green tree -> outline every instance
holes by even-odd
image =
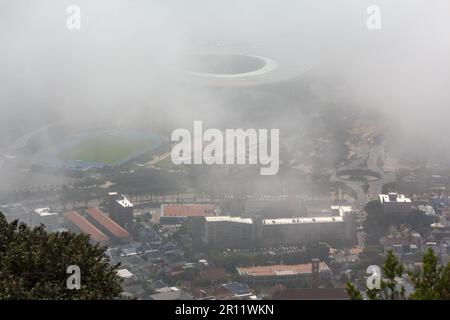
[[[41,227],[31,228],[24,224],[17,221],[8,223],[2,213],[0,213],[0,299],[110,299],[118,296],[122,290],[117,272],[119,265],[111,266],[105,252],[105,247],[90,244],[88,235],[78,235],[71,232],[48,233]],[[66,273],[69,265],[77,265],[81,272],[81,289],[67,289],[67,280],[70,275]]]
[[[350,282],[348,282],[346,288],[346,290],[348,294],[351,298],[353,300],[362,300],[362,296],[361,292],[357,289],[355,285]]]
[[[404,287],[398,288],[397,282],[395,278],[400,277],[403,273],[404,269],[402,264],[398,260],[392,251],[388,251],[387,258],[382,268],[383,276],[380,282],[380,287],[371,289],[367,288],[365,293],[368,299],[373,300],[396,300],[405,298],[405,292]],[[353,300],[360,300],[362,297],[362,293],[352,284],[348,282],[346,290],[349,295]]]
[[[396,277],[401,277],[404,271],[404,268],[402,263],[398,261],[398,260],[391,250],[387,253],[387,258],[382,269],[385,278],[381,280],[381,287],[379,292],[377,289],[368,290],[370,296],[371,295],[376,294],[372,297],[383,299],[381,300],[396,300],[405,298],[405,290],[403,285],[399,290],[397,284]]]
[[[450,300],[450,263],[445,266],[438,266],[438,259],[432,249],[428,249],[423,258],[423,269],[419,272],[407,272],[414,287],[414,292],[410,295],[409,299],[420,300]],[[381,282],[380,289],[366,289],[367,298],[372,300],[405,299],[405,294],[404,287],[398,288],[395,278],[401,276],[404,269],[402,265],[391,251],[389,251],[386,261],[382,269],[385,277]],[[347,292],[353,301],[362,299],[362,294],[350,281],[347,285]]]
[[[409,275],[414,286],[415,290],[410,298],[416,300],[450,300],[450,263],[445,266],[438,266],[438,260],[432,249],[428,249],[423,258],[423,270],[419,272],[410,272]]]

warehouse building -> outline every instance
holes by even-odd
[[[73,231],[78,231],[90,235],[92,241],[101,243],[109,241],[109,238],[101,231],[93,225],[77,212],[72,210],[65,213],[64,212],[64,216],[66,220],[66,224],[69,229]]]
[[[132,237],[131,236],[128,231],[127,231],[114,221],[98,208],[89,208],[84,211],[86,211],[88,220],[95,226],[100,230],[104,232],[109,238],[115,242],[121,243],[125,243],[130,241]]]

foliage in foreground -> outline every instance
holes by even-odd
[[[26,225],[15,221],[9,224],[2,213],[0,213],[0,299],[111,299],[118,296],[121,291],[120,281],[117,275],[118,265],[111,266],[108,259],[105,255],[105,248],[98,245],[92,245],[89,241],[89,237],[85,235],[78,235],[71,232],[47,233],[43,227],[30,228]],[[81,289],[67,289],[67,280],[70,275],[66,273],[69,265],[76,265],[80,267],[81,273]]]
[[[450,300],[450,263],[445,266],[439,266],[437,258],[433,250],[428,249],[423,256],[423,266],[421,271],[417,272],[409,271],[408,274],[414,288],[413,292],[408,298],[414,300]],[[352,300],[362,300],[364,295],[371,300],[393,300],[406,299],[404,287],[397,285],[396,277],[401,277],[404,272],[404,268],[402,264],[390,250],[386,260],[382,269],[383,274],[383,278],[379,289],[366,289],[365,294],[357,289],[355,285],[349,282],[347,285],[347,292]]]

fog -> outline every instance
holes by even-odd
[[[299,76],[305,71],[328,86],[315,88],[321,99],[379,113],[394,124],[398,146],[409,145],[416,140],[417,152],[422,152],[423,144],[437,147],[437,155],[447,145],[450,128],[447,124],[450,113],[450,18],[450,4],[447,0],[345,1],[256,0],[128,1],[111,0],[99,1],[0,0],[0,77],[1,147],[5,148],[18,137],[51,122],[66,118],[73,127],[87,120],[104,124],[125,122],[143,126],[163,125],[171,130],[181,125],[188,126],[195,118],[208,124],[232,127],[239,124],[240,115],[230,108],[233,98],[226,92],[212,90],[208,87],[186,85],[180,75],[186,54],[201,48],[224,47],[274,58],[280,66]],[[278,117],[288,126],[307,126],[307,122],[286,123],[291,117],[284,114],[276,115],[275,110],[284,108],[283,103],[292,103],[283,96],[268,99],[273,105],[272,119],[264,123],[279,124]],[[366,27],[367,7],[373,3],[381,7],[381,30],[370,30]],[[81,30],[68,30],[66,7],[73,4],[81,7]],[[266,99],[254,100],[266,103]]]

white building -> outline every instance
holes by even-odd
[[[392,193],[386,194],[380,194],[379,197],[380,202],[383,209],[384,214],[409,214],[411,211],[411,199],[406,197],[404,194]]]
[[[110,216],[113,220],[122,226],[124,226],[133,220],[133,210],[134,206],[130,200],[126,198],[124,194],[119,194],[116,192],[109,192],[108,195],[108,208]]]
[[[227,216],[204,217],[203,239],[206,244],[213,247],[230,248],[262,246],[263,247],[269,247],[283,245],[296,245],[323,241],[333,243],[340,241],[354,241],[356,238],[356,230],[355,215],[351,207],[346,207],[336,206],[331,208],[335,215],[315,217],[264,219],[260,217],[250,218],[233,217]]]
[[[45,208],[38,208],[33,210],[33,225],[37,226],[41,225],[41,224],[45,226],[46,230],[50,231],[54,231],[60,228],[59,217],[57,213],[53,211],[48,207],[43,207]]]

